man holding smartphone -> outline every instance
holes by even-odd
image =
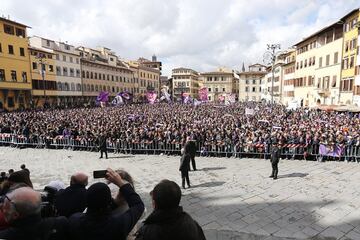
[[[129,208],[125,213],[112,213],[111,208],[112,201],[110,189],[105,183],[99,182],[91,185],[87,191],[87,212],[74,214],[69,218],[70,226],[70,232],[73,239],[121,239],[126,239],[127,236],[141,216],[144,210],[144,204],[139,196],[128,182],[122,179],[120,175],[108,167],[106,174],[106,179],[110,182],[118,186],[123,197],[128,204]]]

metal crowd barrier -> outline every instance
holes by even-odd
[[[23,148],[27,147],[42,148],[64,149],[73,150],[98,151],[98,144],[96,139],[90,138],[71,137],[57,136],[53,138],[41,136],[25,136],[6,133],[0,134],[0,146],[7,146]],[[264,143],[239,143],[235,144],[220,142],[207,142],[203,143],[197,143],[197,156],[203,156],[247,158],[262,158],[266,159],[270,158],[271,152],[271,145]],[[173,141],[131,141],[124,139],[108,139],[107,144],[108,150],[115,153],[136,154],[157,154],[180,155],[183,144]],[[322,156],[319,152],[319,144],[284,144],[280,146],[281,152],[281,158],[286,159],[325,160],[333,160],[356,161],[360,162],[360,145],[345,145],[341,156],[335,157]]]

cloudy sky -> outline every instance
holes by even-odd
[[[123,59],[135,59],[142,57],[150,58],[155,53],[163,63],[163,75],[171,75],[171,69],[178,67],[188,67],[201,72],[214,70],[220,66],[236,69],[241,69],[242,63],[249,64],[257,62],[262,63],[262,57],[265,51],[267,43],[280,43],[283,50],[289,47],[296,42],[340,18],[352,9],[360,7],[360,2],[355,0],[203,0],[60,0],[0,0],[0,15],[6,16],[10,15],[10,19],[30,26],[29,35],[36,35],[56,40],[67,41],[74,46],[81,45],[90,47],[105,46],[116,52]]]

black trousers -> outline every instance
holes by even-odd
[[[193,170],[196,170],[196,167],[195,156],[190,156],[192,166]]]
[[[190,183],[188,171],[183,171],[185,170],[181,171],[182,183],[182,187],[185,188],[185,179],[189,188],[190,187]]]
[[[272,167],[272,172],[271,176],[274,176],[272,177],[277,178],[278,172],[278,162],[273,162],[271,163]]]
[[[106,160],[108,158],[107,151],[107,149],[100,149],[101,156],[99,157],[102,158],[103,158],[103,153],[105,153]]]

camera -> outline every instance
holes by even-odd
[[[55,200],[57,191],[55,188],[48,186],[47,185],[41,193],[40,191],[41,197],[41,215],[43,218],[50,217],[54,217],[58,214],[57,213],[55,206]]]

